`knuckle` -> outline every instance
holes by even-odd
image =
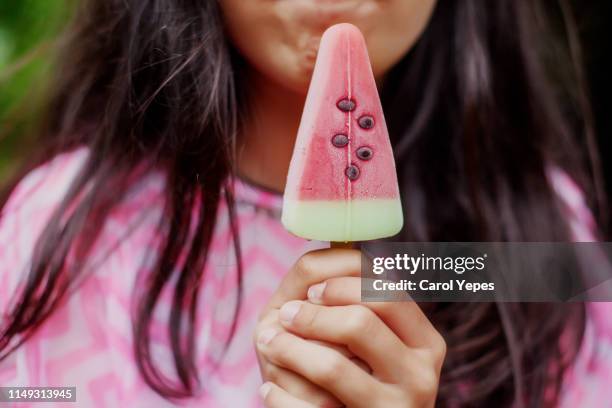
[[[294,269],[296,274],[300,279],[304,281],[308,281],[313,275],[315,269],[314,266],[314,255],[310,253],[306,253],[298,259],[295,265]]]
[[[444,338],[440,333],[436,331],[429,341],[427,349],[424,349],[424,357],[426,357],[428,361],[433,363],[436,367],[440,368],[444,361],[447,351],[447,346],[446,342]]]
[[[443,336],[438,332],[436,332],[436,334],[434,338],[433,346],[434,356],[438,361],[439,362],[443,361],[446,355],[447,351],[447,345],[445,340]]]
[[[275,338],[275,343],[274,347],[269,347],[269,354],[273,360],[279,362],[280,365],[284,365],[294,360],[294,354],[293,347],[291,347],[291,343],[287,341],[286,333],[280,332]]]
[[[266,364],[264,369],[263,369],[266,380],[271,381],[275,383],[278,383],[281,376],[281,371],[279,367],[273,364],[269,363],[267,364]]]
[[[420,373],[418,380],[414,384],[414,391],[415,395],[421,400],[427,400],[432,397],[436,395],[439,381],[437,373],[432,369],[423,369]]]
[[[364,333],[370,333],[370,331],[373,327],[375,322],[374,315],[372,311],[366,307],[360,305],[356,306],[352,306],[350,312],[349,316],[347,319],[347,334],[349,338],[353,338],[356,336],[360,336]]]
[[[329,359],[328,363],[324,367],[318,375],[318,380],[323,384],[332,385],[342,378],[344,374],[346,369],[346,365],[344,361],[341,356],[336,356]]]

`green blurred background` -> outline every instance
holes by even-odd
[[[33,123],[48,75],[53,44],[69,16],[69,7],[67,2],[60,0],[0,0],[0,184],[9,174],[17,158],[27,149],[29,142],[22,137]]]

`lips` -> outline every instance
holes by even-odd
[[[280,2],[289,3],[293,4],[300,5],[307,7],[317,8],[321,10],[343,10],[352,9],[356,7],[361,7],[364,3],[369,3],[372,1],[360,0],[279,0]]]
[[[306,18],[310,18],[321,23],[323,19],[327,21],[334,20],[340,20],[349,21],[353,19],[365,17],[379,8],[379,1],[373,0],[277,0],[279,6],[287,12],[296,13]]]

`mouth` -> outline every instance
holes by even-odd
[[[365,33],[381,22],[377,15],[387,0],[268,0],[275,10],[276,18],[284,23],[285,39],[287,46],[295,51],[298,65],[305,76],[310,77],[317,57],[320,39],[326,28],[338,23],[351,23],[357,26]]]

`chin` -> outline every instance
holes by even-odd
[[[297,94],[305,96],[308,92],[311,78],[312,74],[312,68],[311,70],[300,75],[294,75],[288,76],[284,78],[276,78],[274,81],[280,86],[287,90]]]

